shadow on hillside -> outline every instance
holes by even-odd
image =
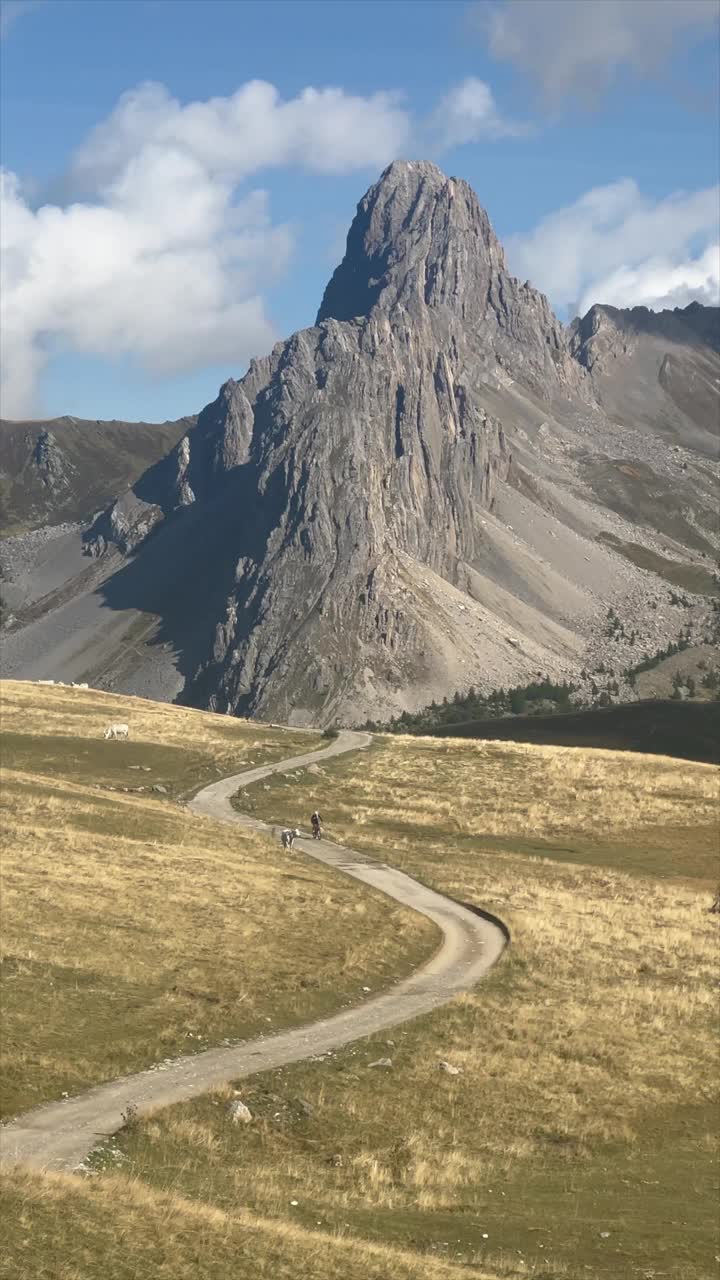
[[[714,764],[720,763],[720,702],[693,701],[649,700],[606,708],[589,708],[565,714],[517,716],[461,722],[431,728],[432,735],[492,740],[500,740],[562,746],[585,747],[656,754]]]
[[[238,567],[239,561],[257,562],[264,554],[268,533],[278,515],[273,493],[258,501],[255,477],[247,466],[234,471],[215,499],[176,510],[153,532],[132,557],[97,589],[104,606],[114,611],[134,610],[159,617],[160,623],[150,647],[172,646],[176,665],[185,682],[185,690],[177,699],[192,704],[202,700],[205,680],[199,670],[213,661],[217,624],[226,618],[228,598],[232,595],[238,600],[238,623],[232,644],[241,644],[253,627],[259,602],[249,601],[250,585]]]

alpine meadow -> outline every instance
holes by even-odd
[[[0,258],[0,1280],[720,1280],[720,450],[719,0],[133,0],[0,0]]]

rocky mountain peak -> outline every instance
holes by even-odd
[[[84,540],[91,555],[114,546],[134,558],[125,580],[162,592],[162,607],[185,642],[182,698],[220,710],[314,723],[395,710],[475,680],[502,684],[546,672],[576,672],[583,660],[586,630],[606,596],[609,545],[648,553],[647,534],[631,529],[638,509],[648,526],[657,519],[703,553],[711,546],[700,529],[708,481],[674,450],[659,451],[661,475],[653,474],[660,438],[710,454],[709,425],[716,421],[718,373],[699,337],[711,321],[702,308],[663,314],[596,307],[567,334],[541,293],[512,277],[489,219],[469,186],[425,162],[395,162],[363,196],[350,229],[345,256],[328,284],[315,325],[294,334],[225,385],[173,448],[96,521]],[[680,542],[660,542],[653,563],[676,561]],[[603,522],[598,503],[622,513]]]
[[[420,306],[448,305],[464,315],[475,305],[482,305],[482,290],[478,291],[479,278],[505,270],[503,251],[474,192],[464,181],[446,177],[433,163],[396,161],[388,167],[360,202],[348,235],[345,257],[328,284],[317,317],[317,324],[331,318],[343,321],[369,316],[376,306],[389,313],[400,304],[412,313]]]
[[[499,386],[517,380],[544,399],[582,388],[583,371],[569,355],[565,333],[544,296],[511,276],[507,269],[503,249],[472,188],[464,180],[448,177],[430,162],[397,161],[389,166],[360,202],[348,235],[345,255],[328,284],[315,323],[383,320],[396,336],[411,329],[426,342],[447,346],[453,339],[461,349],[470,342],[482,377]]]

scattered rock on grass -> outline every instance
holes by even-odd
[[[393,1065],[393,1062],[391,1058],[381,1058],[367,1065],[370,1068],[375,1068],[392,1069]]]
[[[233,1123],[241,1123],[246,1124],[251,1122],[253,1117],[248,1107],[241,1100],[235,1100],[230,1103],[228,1107],[228,1111],[231,1117]]]
[[[438,1064],[439,1069],[450,1075],[457,1075],[462,1073],[463,1069],[454,1065],[442,1059]]]

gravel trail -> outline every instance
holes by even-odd
[[[476,984],[500,958],[508,939],[500,924],[428,888],[398,870],[355,853],[351,848],[305,837],[296,841],[295,849],[381,891],[437,923],[443,939],[434,956],[411,976],[356,1006],[298,1028],[164,1062],[144,1071],[97,1086],[78,1096],[36,1108],[0,1128],[0,1165],[23,1163],[37,1168],[73,1171],[100,1139],[120,1129],[128,1105],[142,1111],[192,1098],[226,1082],[328,1052],[363,1037],[397,1025],[440,1006]],[[372,739],[366,734],[344,731],[324,749],[219,780],[200,791],[189,805],[198,814],[266,833],[272,828],[233,809],[229,800],[238,789],[270,775],[367,747]]]

